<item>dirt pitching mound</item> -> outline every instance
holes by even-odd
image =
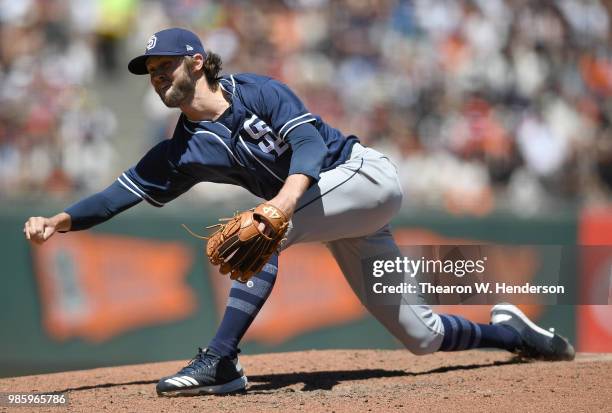
[[[341,351],[314,351],[245,356],[240,358],[250,381],[247,393],[233,395],[162,398],[155,394],[155,384],[160,377],[174,373],[184,365],[184,361],[126,366],[4,379],[0,379],[0,392],[65,392],[70,400],[67,407],[45,407],[19,408],[18,412],[33,411],[155,412],[216,411],[225,412],[258,412],[281,411],[330,412],[456,411],[460,412],[487,411],[609,411],[612,407],[612,355],[580,354],[574,362],[522,362],[503,352],[472,351],[457,353],[440,353],[423,357],[412,356],[407,351],[380,351],[345,350]],[[14,410],[3,406],[0,411]]]

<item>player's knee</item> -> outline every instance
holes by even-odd
[[[438,350],[443,339],[443,327],[439,316],[426,306],[402,306],[400,313],[400,324],[404,327],[405,335],[402,341],[405,347],[411,352],[416,355],[423,355],[430,354]]]
[[[407,339],[403,341],[405,348],[415,355],[426,355],[435,352],[439,349],[442,340],[442,336],[438,333],[431,331],[420,331],[419,334],[409,334]]]

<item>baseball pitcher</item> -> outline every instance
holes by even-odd
[[[246,389],[247,379],[238,361],[239,342],[272,291],[278,271],[278,253],[299,242],[323,242],[330,250],[351,287],[360,298],[364,298],[364,276],[360,260],[380,253],[399,252],[387,224],[401,207],[402,194],[396,168],[386,156],[361,144],[356,136],[345,135],[308,110],[289,87],[271,78],[249,73],[221,75],[221,58],[205,49],[196,34],[180,28],[170,28],[156,33],[149,39],[144,54],[129,61],[128,70],[136,75],[148,75],[152,86],[166,106],[182,110],[172,137],[156,145],[106,189],[80,201],[51,218],[32,217],[25,223],[24,232],[27,239],[41,244],[57,232],[79,231],[100,224],[143,200],[154,207],[162,207],[200,182],[216,182],[241,186],[265,201],[251,210],[240,213],[224,223],[211,236],[206,247],[209,259],[234,280],[223,317],[215,336],[205,349],[200,348],[194,358],[179,372],[161,379],[157,385],[157,394],[165,396],[206,393],[228,393]],[[485,347],[505,349],[526,357],[550,360],[572,360],[574,349],[567,340],[534,324],[517,307],[507,304],[493,306],[491,324],[477,324],[458,316],[436,313],[424,303],[396,306],[372,306],[362,299],[369,312],[412,352],[421,355],[442,351],[454,351]]]

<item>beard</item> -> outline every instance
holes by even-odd
[[[195,93],[196,80],[191,77],[185,70],[180,76],[175,79],[175,80],[167,90],[162,90],[157,92],[163,102],[167,107],[172,108],[178,107],[182,104],[192,99]]]

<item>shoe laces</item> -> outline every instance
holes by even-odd
[[[199,346],[198,352],[189,362],[187,366],[180,370],[179,374],[187,374],[206,367],[213,367],[217,362],[219,358],[216,354],[210,353],[208,349],[203,349]]]

